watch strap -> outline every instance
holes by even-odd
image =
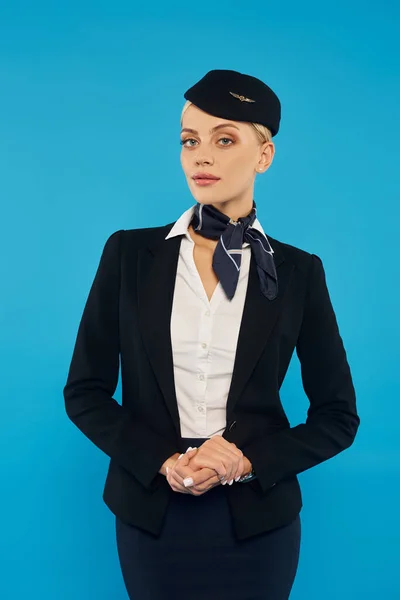
[[[257,478],[253,468],[252,469],[248,474],[247,474],[241,477],[238,481],[238,483],[242,483],[250,481],[256,478]]]

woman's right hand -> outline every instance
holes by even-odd
[[[173,491],[198,496],[203,494],[213,487],[220,484],[220,478],[214,469],[208,468],[196,468],[193,470],[189,465],[190,461],[196,454],[199,449],[195,448],[187,451],[177,459],[171,468],[171,465],[167,469],[166,477],[170,486]],[[196,478],[196,486],[185,486],[182,481],[189,477]]]
[[[222,483],[237,481],[243,473],[245,466],[248,460],[240,449],[234,443],[229,442],[219,435],[214,435],[199,446],[199,450],[193,458],[190,465],[195,470],[201,468],[206,468],[215,470],[220,479],[223,480]]]

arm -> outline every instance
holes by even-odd
[[[254,441],[242,448],[243,453],[249,457],[264,493],[276,482],[304,471],[336,455],[351,445],[357,432],[360,421],[356,408],[356,399],[350,370],[327,287],[322,261],[318,256],[312,255],[303,319],[296,348],[301,366],[301,372],[304,389],[310,402],[306,423],[282,430]]]
[[[176,451],[175,445],[170,442],[135,417],[125,406],[121,406],[113,397],[118,382],[119,368],[119,299],[120,277],[120,246],[123,229],[112,234],[106,242],[94,280],[90,290],[80,323],[67,381],[63,391],[66,411],[71,420],[94,444],[128,471],[146,488],[150,489],[162,463]]]

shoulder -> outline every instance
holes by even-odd
[[[133,249],[137,250],[150,244],[163,241],[174,224],[173,222],[161,226],[126,229],[122,229],[114,232],[107,238],[106,245],[110,245],[120,249],[122,245],[125,249]],[[318,266],[322,266],[322,261],[320,257],[314,253],[301,248],[278,239],[266,233],[266,235],[275,253],[293,265],[302,272],[309,273],[314,263],[318,263]]]
[[[125,229],[117,230],[110,234],[105,243],[105,246],[115,246],[138,249],[154,242],[161,241],[165,238],[175,222],[163,226]]]
[[[306,274],[310,271],[315,261],[322,264],[321,258],[314,253],[275,238],[267,234],[266,234],[273,250],[283,256],[284,260],[290,262],[298,269]]]

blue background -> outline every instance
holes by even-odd
[[[115,230],[160,225],[173,221],[194,202],[180,166],[179,119],[185,90],[212,68],[234,69],[264,79],[282,99],[282,122],[272,168],[256,181],[255,196],[260,220],[267,234],[320,255],[354,378],[362,425],[351,449],[300,475],[304,501],[301,557],[291,600],[398,599],[400,595],[398,576],[400,483],[398,342],[399,332],[399,85],[398,4],[394,2],[283,2],[273,8],[270,3],[219,2],[215,5],[184,2],[138,5],[126,2],[81,2],[0,3],[0,191],[1,203],[0,274],[2,285],[0,308],[1,346],[1,557],[0,597],[5,600],[127,599],[115,547],[114,518],[101,499],[108,460],[66,417],[62,395],[79,321],[105,240]],[[304,421],[308,403],[302,388],[298,360],[295,354],[281,393],[291,425]],[[170,577],[180,577],[178,564]]]

